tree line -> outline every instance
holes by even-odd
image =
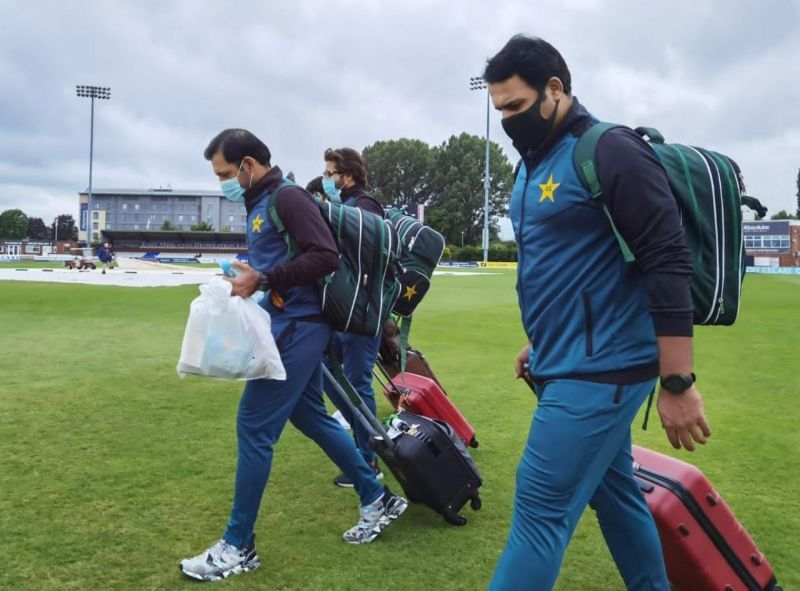
[[[461,133],[436,146],[431,146],[421,140],[404,138],[377,142],[365,148],[362,153],[367,168],[370,191],[382,204],[400,206],[417,203],[425,205],[425,222],[443,234],[449,244],[459,246],[480,245],[484,221],[484,176],[486,143],[483,137]],[[491,240],[496,240],[499,233],[498,218],[506,215],[513,179],[513,167],[499,145],[491,141],[490,151],[489,231]]]
[[[72,215],[66,214],[59,215],[51,224],[46,224],[40,217],[29,217],[21,209],[9,209],[0,213],[0,239],[13,240],[53,241],[57,234],[58,241],[67,240],[76,241],[78,237],[78,229]]]

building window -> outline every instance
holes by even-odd
[[[141,209],[140,208],[140,204],[139,203],[135,203],[134,205],[134,209],[137,210]]]
[[[28,244],[27,246],[26,244],[26,252],[30,254],[40,254],[41,252],[41,246],[39,245],[32,245]]]
[[[93,211],[92,214],[92,219],[95,220],[99,219],[99,212],[95,211]]]
[[[93,205],[94,205],[94,209],[96,210],[100,209],[100,205],[101,205],[99,202],[95,201]]]
[[[234,220],[234,216],[233,215],[229,215],[228,217],[228,221],[231,222],[235,221]]]
[[[92,226],[94,230],[99,228],[98,222],[93,222]]]
[[[122,222],[126,222],[127,220],[127,214],[121,214],[120,217]]]
[[[135,224],[134,227],[135,230],[138,230],[139,229],[139,225],[137,224]]]
[[[197,216],[195,215],[191,215],[191,221],[196,221]]]
[[[112,230],[112,226],[111,224],[107,224],[105,229]]]
[[[122,203],[122,210],[127,210],[128,208],[128,204],[126,203]]]
[[[150,214],[149,216],[149,220],[151,221],[155,221],[156,220],[156,216],[154,214]]]
[[[179,216],[178,214],[178,221],[181,222],[182,222],[184,217],[181,213]]]

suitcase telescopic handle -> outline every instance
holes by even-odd
[[[405,392],[407,392],[407,389],[402,389],[395,383],[381,363],[381,362],[376,360],[376,364],[380,371],[386,379],[396,393],[401,396],[405,396]],[[380,384],[384,389],[388,389],[387,383],[383,381],[377,373],[373,369],[373,374]]]
[[[341,366],[330,369],[323,363],[322,370],[325,382],[333,388],[334,392],[328,392],[329,397],[334,396],[336,400],[345,404],[357,419],[361,420],[362,424],[376,437],[382,439],[387,446],[392,447],[392,441],[382,424],[361,399],[349,383],[341,370]]]

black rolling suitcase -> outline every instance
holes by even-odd
[[[469,502],[473,510],[481,509],[481,501],[478,490],[482,483],[480,475],[467,449],[448,424],[408,412],[401,412],[393,422],[392,437],[369,410],[346,379],[339,364],[331,362],[332,370],[322,366],[326,379],[333,387],[334,392],[327,392],[352,409],[354,417],[361,421],[371,434],[371,442],[376,452],[397,479],[410,501],[426,505],[443,516],[446,521],[454,525],[464,525],[468,520],[458,512]]]

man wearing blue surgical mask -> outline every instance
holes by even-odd
[[[384,218],[384,210],[378,201],[367,192],[367,171],[361,155],[354,149],[346,148],[327,149],[324,154],[325,165],[322,182],[326,194],[332,199],[340,199],[344,205],[356,207]],[[371,411],[375,414],[377,409],[375,396],[372,386],[372,371],[375,364],[380,344],[381,336],[369,336],[346,333],[336,333],[333,343],[343,365],[345,375]],[[372,466],[377,477],[382,478],[376,455],[370,443],[370,436],[361,423],[353,417],[349,408],[343,405],[339,410],[353,429],[354,438],[359,450],[367,462]],[[352,488],[354,484],[347,474],[341,473],[333,479],[334,485],[345,488]]]
[[[247,212],[247,239],[249,264],[234,262],[240,274],[231,279],[233,296],[250,297],[257,289],[267,292],[261,304],[271,314],[271,328],[287,375],[286,380],[248,380],[239,404],[236,427],[238,450],[233,506],[223,537],[197,556],[182,560],[179,567],[186,576],[203,581],[216,581],[258,568],[261,563],[255,548],[255,522],[271,468],[273,449],[287,421],[316,443],[354,483],[360,499],[360,521],[343,535],[344,541],[354,544],[370,543],[407,508],[407,502],[382,485],[339,423],[327,414],[322,395],[321,361],[333,331],[322,316],[317,282],[338,268],[338,250],[330,229],[310,193],[284,178],[281,168],[271,165],[269,148],[253,134],[243,129],[228,129],[213,138],[204,152],[220,182],[225,197],[233,201],[244,201]],[[273,226],[269,211],[272,204],[298,252],[290,260],[286,237]]]

